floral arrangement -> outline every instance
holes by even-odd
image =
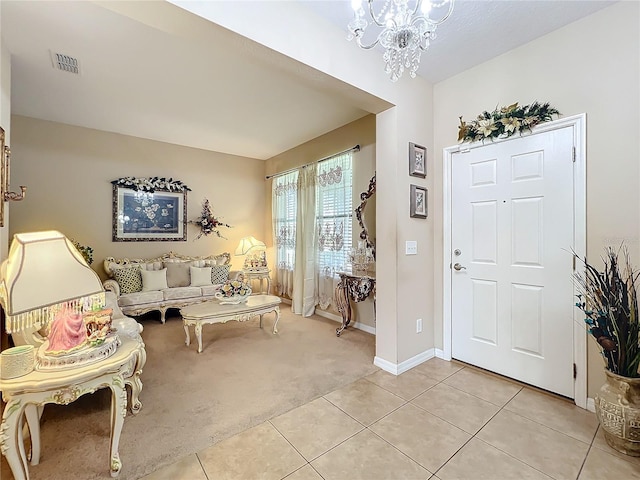
[[[156,177],[146,177],[142,178],[130,177],[125,177],[112,181],[111,183],[120,187],[129,188],[139,191],[152,193],[156,190],[160,190],[172,192],[181,192],[190,191],[192,190],[179,180],[173,180],[172,178]]]
[[[214,234],[221,238],[227,238],[223,237],[219,229],[221,227],[226,227],[231,228],[231,225],[222,222],[213,215],[209,200],[205,198],[202,205],[203,207],[202,212],[199,218],[188,222],[191,224],[198,225],[201,230],[196,239],[197,240],[203,235],[207,236],[210,234]]]
[[[236,296],[246,296],[251,294],[252,290],[248,283],[243,282],[241,281],[235,280],[233,281],[227,282],[221,287],[220,292],[222,296],[226,298]]]
[[[93,251],[92,247],[88,246],[84,246],[82,245],[78,242],[72,239],[71,241],[74,246],[83,257],[89,266],[90,265],[91,265],[93,261]]]
[[[575,277],[581,291],[576,306],[584,312],[588,330],[596,340],[603,356],[608,370],[615,374],[632,378],[640,377],[638,370],[640,363],[640,324],[636,284],[640,273],[632,267],[629,260],[628,251],[624,248],[624,269],[621,270],[617,252],[610,247],[604,259],[604,271],[600,272],[585,260],[580,259],[586,268],[584,274],[577,273]]]
[[[552,107],[547,103],[541,104],[535,101],[533,104],[520,107],[515,103],[507,107],[497,108],[492,112],[483,111],[476,119],[468,123],[463,121],[462,116],[459,117],[460,121],[458,139],[460,143],[477,141],[498,138],[508,138],[516,133],[521,134],[527,130],[531,130],[535,125],[552,120],[552,116],[560,114],[558,110]]]

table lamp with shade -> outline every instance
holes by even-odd
[[[119,343],[117,336],[110,333],[110,311],[105,309],[105,292],[99,277],[88,265],[80,253],[62,233],[54,231],[15,234],[7,259],[0,265],[0,302],[6,314],[6,332],[15,335],[22,332],[39,330],[49,336],[37,350],[36,368],[40,369],[69,367],[97,361],[114,353]],[[101,332],[94,331],[97,324],[106,326]]]
[[[264,242],[258,240],[252,236],[246,236],[241,239],[235,251],[235,256],[245,256],[244,267],[245,270],[263,270],[267,268],[266,255],[266,246]]]

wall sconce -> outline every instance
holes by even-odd
[[[20,201],[24,199],[26,195],[26,186],[20,186],[20,192],[13,192],[9,191],[10,187],[10,149],[8,145],[5,145],[5,130],[0,126],[0,211],[0,227],[4,227],[4,202],[9,201]]]

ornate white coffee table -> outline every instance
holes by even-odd
[[[275,312],[276,318],[273,328],[273,334],[278,333],[277,326],[280,316],[279,305],[281,301],[279,297],[270,295],[255,295],[248,298],[246,302],[235,305],[221,304],[216,300],[187,306],[181,309],[186,337],[186,346],[190,345],[190,339],[189,326],[193,325],[196,337],[198,341],[198,353],[202,353],[202,328],[204,324],[225,323],[232,320],[240,322],[247,321],[259,315],[260,319],[260,328],[262,328],[262,321],[263,315],[271,312]]]

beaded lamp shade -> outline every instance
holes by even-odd
[[[104,289],[98,276],[88,265],[82,256],[68,239],[62,233],[55,231],[15,234],[8,257],[0,266],[0,301],[6,313],[6,333],[18,332],[31,327],[45,328],[54,318],[61,308],[70,308],[78,312],[102,308],[105,304]]]

